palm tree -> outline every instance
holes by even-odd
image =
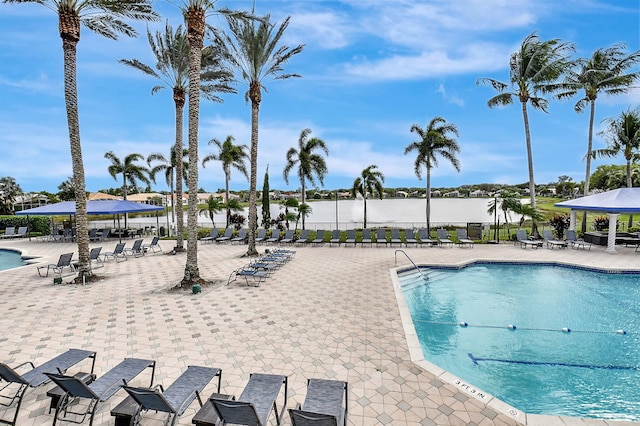
[[[518,51],[512,54],[510,60],[510,77],[509,84],[490,78],[481,78],[477,80],[477,84],[490,84],[499,94],[488,100],[487,104],[490,108],[511,105],[516,97],[521,103],[525,134],[528,163],[530,199],[532,208],[536,209],[534,170],[527,104],[530,102],[533,108],[547,112],[548,102],[545,98],[538,96],[538,92],[549,93],[553,88],[552,83],[558,79],[567,68],[569,52],[573,51],[573,46],[569,43],[563,43],[556,39],[541,41],[535,32],[525,38]],[[532,235],[539,235],[535,218],[532,222]],[[513,91],[507,91],[510,85]]]
[[[306,205],[306,180],[315,185],[314,174],[317,178],[321,185],[324,185],[323,180],[328,169],[324,157],[318,153],[314,153],[315,150],[322,150],[326,155],[330,154],[323,139],[316,138],[307,139],[312,129],[306,128],[301,131],[298,142],[298,149],[291,147],[286,154],[287,162],[283,171],[284,181],[288,184],[288,180],[289,174],[293,168],[297,166],[297,174],[301,184],[302,196],[301,203]],[[303,215],[302,220],[302,229],[305,229],[305,218]]]
[[[148,41],[156,60],[155,67],[150,66],[137,59],[120,59],[120,63],[131,67],[159,80],[161,84],[154,86],[151,91],[152,95],[163,89],[168,88],[172,90],[175,109],[175,139],[174,152],[171,157],[176,158],[183,150],[183,114],[188,84],[189,56],[189,44],[187,36],[181,25],[175,31],[167,22],[164,32],[156,32],[155,37],[147,30]],[[223,102],[216,93],[236,93],[228,84],[232,81],[232,73],[222,65],[221,48],[217,45],[203,47],[201,51],[200,93],[205,99],[217,102]],[[176,168],[176,198],[182,201],[183,185],[182,180],[187,178],[183,171],[183,162],[172,163]],[[177,220],[177,230],[176,251],[183,251],[184,221],[182,211]]]
[[[626,179],[627,187],[633,187],[632,172],[632,164],[640,160],[640,113],[639,109],[633,110],[630,109],[622,112],[618,118],[611,118],[607,120],[607,129],[598,133],[608,139],[608,144],[607,148],[597,150],[593,151],[593,158],[603,157],[612,158],[622,154],[626,161]],[[633,223],[633,215],[629,215],[629,225],[627,226],[631,227]]]
[[[430,183],[431,175],[431,169],[438,166],[438,155],[449,161],[457,171],[460,171],[460,163],[456,156],[460,149],[456,140],[448,135],[453,135],[458,136],[458,131],[456,126],[451,123],[447,123],[445,119],[437,116],[430,121],[425,130],[416,124],[412,125],[410,131],[419,135],[419,141],[414,142],[405,148],[405,155],[413,151],[418,152],[414,164],[414,171],[417,177],[421,179],[422,171],[422,167],[426,166],[426,224],[427,230],[430,230],[430,211],[431,187]]]
[[[223,143],[215,138],[209,141],[209,145],[214,144],[218,147],[218,153],[205,156],[201,162],[204,168],[206,163],[213,160],[220,161],[222,165],[225,176],[225,194],[227,207],[226,218],[226,228],[230,225],[231,207],[229,203],[230,199],[229,184],[231,177],[231,168],[233,167],[239,171],[248,179],[248,176],[245,161],[248,156],[246,150],[249,148],[245,145],[234,145],[235,138],[229,134]]]
[[[632,89],[634,84],[640,77],[640,71],[629,72],[630,69],[640,62],[640,50],[629,55],[625,55],[626,45],[621,43],[617,43],[608,48],[597,49],[590,58],[581,58],[573,62],[574,66],[567,71],[565,81],[557,85],[553,90],[561,90],[556,96],[560,99],[572,97],[581,90],[585,95],[577,101],[573,109],[580,114],[589,105],[589,119],[588,140],[586,157],[586,171],[584,185],[584,196],[589,194],[590,186],[593,131],[595,112],[595,105],[599,94],[616,95],[626,93]],[[582,231],[585,232],[587,215],[585,214],[582,221]]]
[[[170,189],[172,208],[172,224],[175,220],[175,202],[176,198],[182,201],[182,188],[176,191],[179,193],[179,198],[174,196],[174,180],[177,185],[182,186],[183,180],[187,181],[188,166],[188,162],[183,159],[188,156],[188,150],[183,148],[182,153],[182,161],[176,161],[176,151],[172,148],[168,159],[160,152],[150,154],[147,158],[147,163],[151,168],[151,163],[156,162],[158,163],[150,169],[149,174],[151,179],[155,184],[155,177],[157,173],[164,172],[166,182]],[[180,215],[178,215],[176,242],[175,251],[183,251],[183,214],[182,203],[180,203]],[[173,175],[181,172],[179,177]]]
[[[69,177],[69,178],[61,183],[58,187],[59,192],[56,194],[59,199],[63,201],[71,201],[75,199],[75,183],[73,177]]]
[[[219,213],[225,206],[220,197],[209,196],[207,203],[206,208],[199,210],[199,215],[208,216],[212,222],[213,227],[215,230],[215,225],[214,218],[215,214]]]
[[[251,101],[251,138],[250,161],[249,216],[248,250],[247,255],[254,256],[258,254],[255,245],[255,233],[257,226],[257,193],[256,189],[257,177],[258,131],[259,110],[265,81],[267,77],[278,80],[301,77],[297,74],[284,73],[283,66],[295,55],[303,51],[304,45],[299,45],[293,48],[283,45],[279,46],[280,41],[289,23],[290,17],[286,18],[279,27],[271,24],[269,15],[258,21],[239,18],[227,15],[227,19],[230,31],[233,35],[233,39],[225,34],[218,34],[219,39],[228,47],[230,54],[229,61],[249,86],[244,98]]]
[[[23,190],[13,177],[8,176],[0,178],[0,214],[9,215],[14,215],[14,207],[16,200],[17,196],[23,194]]]
[[[496,213],[498,208],[502,211],[507,227],[507,231],[510,239],[510,230],[509,225],[510,217],[509,212],[512,211],[516,213],[521,210],[520,206],[523,204],[520,201],[516,196],[516,194],[510,192],[506,192],[500,195],[500,199],[497,197],[490,201],[488,207],[488,213],[492,214]],[[495,240],[499,240],[499,236],[498,238]]]
[[[103,157],[111,161],[111,165],[109,165],[108,170],[109,174],[117,181],[118,175],[122,175],[122,187],[123,199],[127,199],[128,182],[135,188],[137,188],[137,182],[140,181],[149,185],[150,181],[148,177],[150,171],[145,167],[134,163],[139,160],[144,160],[144,157],[138,153],[133,153],[126,156],[122,162],[112,151],[108,151]],[[127,216],[125,213],[125,229],[127,226]]]
[[[159,19],[157,13],[152,10],[152,2],[148,0],[126,0],[122,1],[100,0],[3,0],[3,3],[35,3],[43,5],[57,14],[59,23],[59,34],[62,40],[64,71],[64,90],[73,174],[75,185],[77,241],[78,247],[78,282],[92,275],[89,254],[89,244],[86,203],[85,179],[80,134],[76,73],[76,57],[77,45],[80,39],[80,29],[83,24],[89,29],[105,37],[116,40],[119,34],[130,36],[137,36],[135,29],[125,22],[125,18],[150,21]]]
[[[373,195],[377,192],[381,201],[383,197],[383,190],[384,176],[378,169],[377,165],[370,165],[362,171],[361,176],[355,179],[352,189],[352,196],[356,197],[358,193],[364,198],[364,228],[367,228],[367,198],[369,194]]]

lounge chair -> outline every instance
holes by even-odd
[[[474,241],[473,240],[468,238],[467,232],[466,229],[458,229],[456,230],[457,234],[457,244],[461,247],[463,247],[467,245],[471,246],[473,249],[474,245]]]
[[[329,242],[331,248],[332,244],[337,244],[339,247],[341,243],[341,231],[338,229],[334,230],[333,231]]]
[[[247,238],[247,229],[245,228],[241,228],[243,229],[240,229],[237,237],[231,238],[230,242],[233,244],[234,243],[242,244],[246,242]]]
[[[451,246],[455,245],[451,239],[450,239],[448,234],[446,230],[442,228],[441,228],[437,230],[437,234],[438,244],[441,247],[446,245]]]
[[[565,248],[569,245],[566,241],[555,239],[551,230],[543,230],[542,233],[543,239],[546,243],[547,247],[548,248],[552,249],[558,247],[556,248],[563,249]]]
[[[213,228],[210,232],[210,235],[206,237],[201,238],[200,241],[203,243],[211,242],[215,241],[218,237],[218,230],[217,228]]]
[[[585,250],[590,250],[591,246],[591,243],[587,242],[582,239],[578,239],[575,230],[567,230],[566,232],[567,242],[570,243],[572,248],[574,249],[578,249],[582,248]]]
[[[295,244],[307,244],[309,243],[309,239],[310,231],[311,230],[305,229],[303,230],[302,230],[300,238],[298,238],[295,242]]]
[[[322,245],[324,244],[325,236],[325,231],[323,230],[317,230],[315,238],[310,242],[314,245]]]
[[[398,244],[401,248],[402,244],[402,240],[399,229],[392,229],[390,235],[389,246],[393,248],[393,244]]]
[[[271,232],[271,237],[270,237],[265,240],[265,244],[273,243],[274,244],[280,241],[280,236],[281,234],[279,229],[274,228]]]
[[[347,382],[334,380],[316,379],[309,379],[307,386],[307,392],[303,405],[298,404],[297,409],[288,409],[293,426],[347,426],[348,398],[348,386]]]
[[[255,239],[255,243],[257,244],[266,240],[266,234],[267,230],[265,229],[259,229],[256,235]]]
[[[99,239],[100,241],[104,241],[108,239],[110,236],[111,232],[111,228],[104,228],[99,234]]]
[[[9,409],[15,409],[13,420],[5,419],[0,419],[0,424],[4,424],[15,425],[18,417],[20,407],[24,396],[29,387],[35,388],[51,381],[44,373],[65,372],[71,367],[88,358],[92,358],[91,372],[87,374],[92,375],[94,370],[96,352],[77,349],[69,349],[69,350],[36,367],[29,361],[12,368],[0,362],[0,395],[1,405]],[[30,365],[32,369],[22,374],[15,371],[20,369],[26,365]]]
[[[280,241],[281,244],[290,244],[294,242],[295,236],[295,230],[287,230],[284,236]]]
[[[178,419],[197,397],[201,407],[203,403],[200,394],[213,378],[218,377],[217,392],[220,393],[221,379],[221,369],[197,366],[189,366],[168,388],[164,389],[161,385],[157,385],[153,388],[147,388],[124,386],[122,388],[130,395],[111,411],[111,415],[116,417],[115,422],[116,426],[135,424],[139,424],[146,411],[162,412],[168,414],[164,425],[175,425]]]
[[[347,244],[353,244],[355,248],[356,244],[356,230],[354,229],[349,229],[351,230],[347,230],[347,236],[344,242],[346,247]]]
[[[223,236],[218,237],[215,239],[216,243],[223,243],[228,241],[232,238],[233,234],[233,227],[230,227],[226,229],[224,234],[223,235]]]
[[[100,255],[102,247],[96,247],[98,248],[93,248],[90,250],[89,259],[90,263],[91,263],[95,264],[94,268],[99,268],[104,266],[103,260],[100,257]],[[72,260],[72,263],[77,270],[79,261],[80,260],[76,259],[74,259],[76,260]]]
[[[154,236],[152,239],[151,243],[142,245],[144,252],[146,252],[150,251],[155,253],[157,251],[162,252],[162,248],[159,244],[159,236]]]
[[[236,270],[231,273],[228,280],[227,285],[236,280],[240,276],[244,277],[247,285],[250,286],[249,278],[252,278],[255,286],[257,287],[268,278],[271,274],[267,271],[254,268],[250,265],[246,265]]]
[[[431,239],[429,230],[425,228],[421,228],[418,232],[419,244],[422,245],[428,245],[432,247],[438,245],[437,241]]]
[[[128,259],[124,252],[126,243],[117,243],[113,251],[111,252],[107,252],[103,254],[103,261],[106,261],[105,262],[110,258],[114,258],[117,262],[124,261],[128,260]]]
[[[105,402],[119,390],[121,386],[126,385],[138,375],[147,368],[152,368],[150,386],[152,386],[155,370],[155,361],[135,358],[125,358],[122,362],[89,384],[74,376],[50,373],[45,373],[64,393],[57,404],[53,422],[53,426],[59,421],[71,421],[77,423],[82,423],[89,416],[89,425],[93,424],[94,416],[101,402]],[[78,403],[82,400],[88,400],[86,404]]]
[[[364,244],[369,244],[371,248],[373,243],[372,244],[371,230],[366,228],[362,230],[362,236],[361,243],[364,248]]]
[[[23,227],[19,227],[17,232],[14,237],[15,238],[21,238],[26,236],[27,235],[28,227],[26,226],[21,226]]]
[[[5,229],[5,233],[0,237],[3,238],[12,238],[16,236],[15,227],[8,227]]]
[[[519,243],[521,247],[525,249],[529,247],[536,249],[543,246],[543,241],[535,241],[528,238],[525,230],[516,230],[516,242],[514,243]]]
[[[92,228],[91,230],[90,228],[88,235],[89,241],[94,242],[92,241],[97,241],[99,240],[98,229],[96,228]]]
[[[226,424],[237,424],[257,426],[267,426],[272,411],[276,412],[275,413],[277,424],[281,424],[282,418],[286,411],[287,395],[287,376],[267,374],[256,374],[251,375],[249,380],[238,400],[230,400],[219,398],[211,398],[211,401],[219,417]],[[284,384],[284,388],[283,403],[279,415],[276,401]]]
[[[386,235],[386,230],[384,229],[378,229],[376,232],[376,242],[375,240],[376,246],[377,246],[381,244],[385,244],[385,248],[388,244],[388,241]]]
[[[69,268],[70,273],[75,273],[76,270],[72,262],[73,253],[67,253],[60,255],[57,264],[50,264],[42,266],[38,266],[37,270],[40,277],[47,277],[51,269],[55,273],[61,277],[63,272],[65,268]],[[46,274],[42,276],[42,271],[46,269]]]
[[[125,248],[124,251],[125,256],[141,257],[145,255],[145,251],[142,246],[143,242],[143,239],[137,239],[139,240],[135,240],[131,248]]]
[[[408,247],[409,244],[412,244],[417,247],[418,243],[418,241],[416,238],[415,231],[407,231],[409,230],[405,231],[405,247]]]

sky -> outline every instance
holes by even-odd
[[[483,183],[514,184],[528,182],[527,156],[520,102],[507,107],[489,109],[486,102],[497,93],[490,86],[477,85],[478,78],[487,77],[509,82],[509,58],[526,36],[536,31],[542,40],[559,39],[575,45],[574,57],[590,57],[594,50],[625,42],[628,54],[640,49],[640,0],[362,0],[340,1],[310,0],[255,0],[255,13],[279,23],[289,16],[291,21],[280,43],[292,47],[303,44],[305,49],[284,65],[284,72],[300,74],[301,78],[263,81],[267,90],[260,105],[258,183],[260,189],[268,165],[270,188],[294,191],[301,185],[294,173],[286,184],[282,176],[288,148],[297,147],[300,132],[307,127],[328,146],[326,189],[350,188],[365,167],[376,164],[385,177],[385,187],[424,187],[426,183],[414,174],[415,153],[404,155],[405,147],[418,139],[409,129],[414,123],[423,128],[437,115],[458,127],[460,173],[443,159],[432,172],[431,187],[453,187]],[[72,172],[63,88],[63,60],[56,13],[39,4],[0,4],[0,176],[12,176],[25,192],[43,190],[55,193]],[[135,58],[149,65],[156,64],[145,33],[163,30],[167,20],[174,28],[184,22],[175,1],[153,1],[163,21],[151,23],[131,22],[140,35],[136,38],[105,39],[83,27],[77,53],[77,72],[80,126],[87,190],[92,192],[122,185],[106,172],[110,162],[103,155],[112,150],[121,159],[130,154],[169,153],[175,138],[175,113],[171,89],[150,94],[158,81],[117,61]],[[577,98],[562,101],[550,100],[548,113],[529,109],[535,179],[539,185],[557,181],[560,175],[568,175],[576,182],[584,181],[589,114],[573,111]],[[238,144],[250,144],[250,105],[245,102],[246,83],[240,79],[235,86],[237,94],[222,94],[223,103],[201,102],[199,137],[199,159],[217,150],[207,142],[232,135]],[[615,97],[600,96],[596,105],[596,132],[605,128],[603,121],[640,104],[640,88]],[[224,187],[224,176],[219,162],[210,162],[199,170],[199,186],[212,193]],[[218,0],[217,7],[249,11],[253,2],[242,0]],[[239,173],[232,170],[231,190],[247,190],[249,182]],[[215,13],[207,23],[224,30],[227,24]],[[594,161],[592,171],[600,164],[624,164],[623,158]],[[169,188],[160,175],[151,189],[164,192]],[[606,147],[605,137],[595,134],[594,149]],[[187,122],[185,118],[183,141],[187,144]]]

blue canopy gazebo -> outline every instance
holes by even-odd
[[[606,253],[616,253],[615,246],[617,222],[617,216],[622,213],[631,214],[640,214],[640,188],[619,188],[619,189],[608,191],[554,204],[556,207],[571,208],[570,223],[570,229],[575,229],[575,220],[577,211],[593,211],[608,214],[610,218]]]

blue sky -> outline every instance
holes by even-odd
[[[492,110],[485,103],[496,92],[488,86],[475,86],[479,76],[508,81],[508,58],[526,36],[536,30],[542,39],[558,38],[575,44],[577,57],[590,57],[594,50],[623,41],[630,52],[640,49],[640,5],[638,0],[379,0],[375,1],[257,0],[256,14],[270,14],[278,23],[288,15],[292,18],[283,42],[290,46],[305,44],[305,49],[286,65],[285,71],[303,75],[300,79],[268,81],[261,105],[258,182],[259,188],[268,163],[272,188],[296,190],[300,184],[293,175],[288,186],[281,177],[287,149],[296,146],[301,129],[308,128],[328,145],[326,189],[349,188],[363,168],[376,163],[385,177],[385,187],[426,185],[414,175],[413,156],[404,156],[404,148],[417,138],[408,131],[414,122],[423,127],[436,115],[458,126],[461,170],[460,174],[444,161],[432,173],[432,187],[482,183],[516,184],[528,181],[523,123],[519,104]],[[0,176],[13,176],[25,191],[57,191],[57,186],[72,175],[63,91],[62,51],[56,14],[37,4],[0,4]],[[113,41],[98,36],[83,27],[78,50],[78,82],[80,126],[88,191],[120,186],[108,173],[104,153],[112,149],[120,159],[133,152],[145,155],[155,152],[168,154],[174,139],[174,108],[170,89],[151,95],[155,80],[116,62],[122,58],[137,58],[148,64],[154,63],[146,36],[146,23],[134,23],[141,36]],[[556,182],[559,175],[569,175],[577,182],[584,180],[588,114],[573,112],[574,101],[551,101],[548,114],[529,110],[536,183]],[[201,102],[199,158],[215,151],[207,142],[233,135],[238,143],[250,143],[250,106],[244,102],[245,82],[239,81],[236,95],[224,95],[224,104]],[[640,89],[614,98],[600,97],[596,109],[596,125],[640,102]],[[211,192],[225,186],[220,163],[210,162],[200,173],[200,186]],[[176,5],[165,1],[154,1],[155,8],[174,28],[183,22]],[[217,1],[219,6],[249,11],[252,1]],[[248,182],[238,172],[232,174],[231,189],[248,189]],[[209,24],[225,27],[220,17],[210,17]],[[593,148],[605,147],[604,139],[596,135]],[[148,25],[152,32],[164,28],[164,21]],[[168,190],[166,183],[160,178],[153,189]]]

